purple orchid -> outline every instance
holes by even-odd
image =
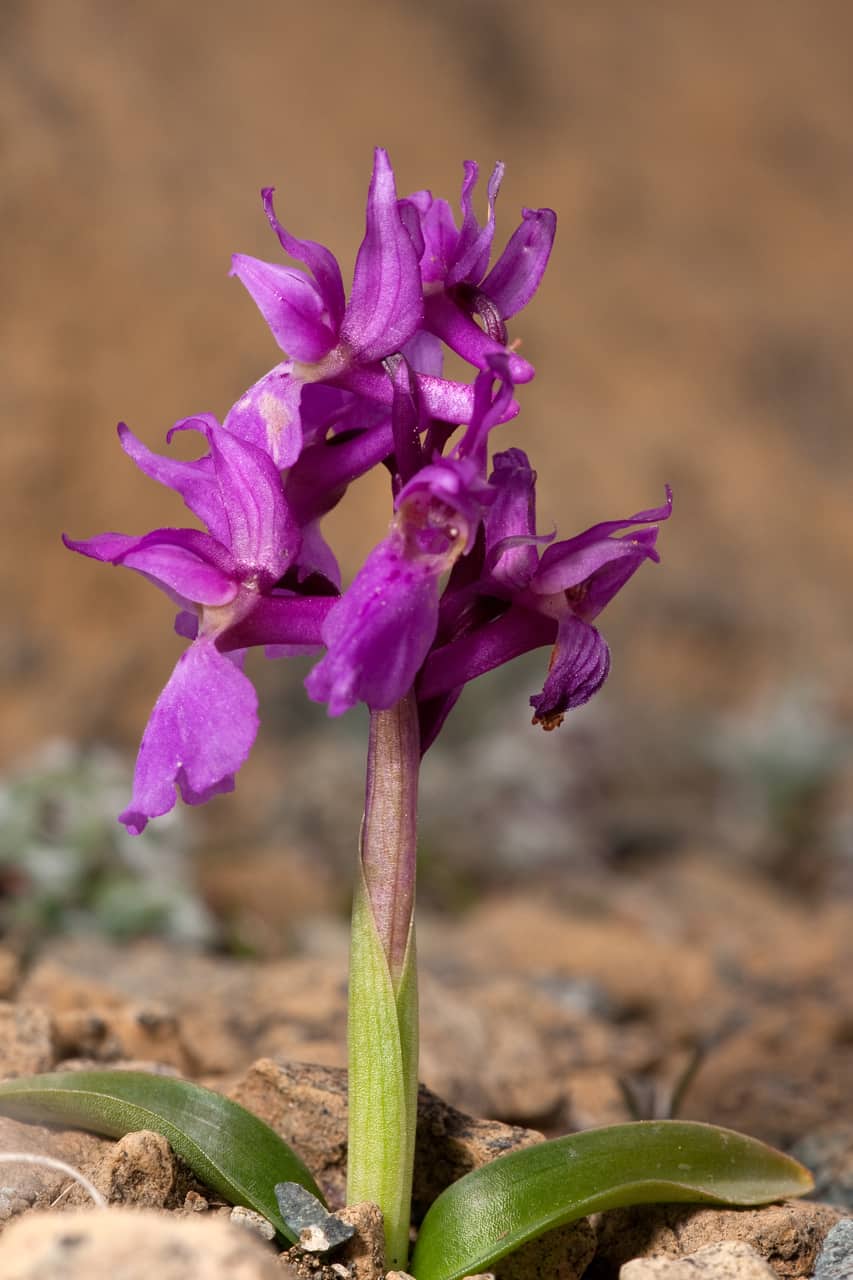
[[[479,548],[479,570],[449,583],[442,604],[437,639],[422,670],[417,686],[424,727],[424,748],[432,740],[467,682],[531,649],[546,645],[554,646],[543,690],[530,698],[535,722],[551,730],[561,723],[565,712],[588,701],[602,685],[611,666],[608,646],[592,622],[645,560],[659,561],[656,545],[659,523],[670,517],[673,499],[668,486],[664,505],[619,520],[601,523],[561,543],[535,534],[535,474],[522,450],[514,449],[496,455],[490,482],[497,494],[485,517],[484,537]],[[550,542],[540,557],[537,543]],[[636,525],[646,526],[623,534]]]
[[[284,498],[280,477],[267,453],[225,431],[208,415],[180,422],[168,434],[187,429],[199,431],[207,440],[210,452],[196,461],[184,462],[153,454],[123,425],[118,429],[123,448],[146,474],[178,492],[192,512],[206,524],[208,530],[161,528],[139,538],[111,532],[81,541],[64,538],[67,547],[98,560],[135,569],[160,587],[179,607],[175,630],[193,642],[181,657],[153,709],[138,753],[131,804],[119,817],[133,835],[141,832],[149,819],[170,811],[174,804],[176,784],[185,802],[196,805],[219,793],[233,790],[235,773],[246,760],[257,730],[257,696],[242,667],[245,648],[259,644],[303,652],[318,649],[322,622],[333,601],[329,596],[305,596],[280,585],[299,564],[304,536]]]
[[[523,308],[537,291],[548,262],[556,229],[556,215],[551,209],[523,210],[521,221],[492,269],[488,270],[495,228],[494,209],[505,166],[497,163],[488,182],[488,213],[485,225],[479,223],[473,211],[472,196],[479,172],[476,162],[466,160],[461,195],[462,224],[458,229],[449,203],[423,190],[400,202],[401,213],[419,250],[419,261],[425,297],[424,327],[442,340],[459,355],[479,369],[487,370],[489,357],[501,353],[508,354],[510,376],[517,385],[533,378],[533,366],[508,348],[505,321]]]
[[[419,472],[399,494],[389,536],[372,551],[345,595],[332,607],[322,631],[327,653],[306,679],[306,687],[313,700],[327,702],[330,715],[339,715],[362,700],[373,709],[388,709],[409,690],[434,638],[438,617],[440,578],[471,545],[482,514],[481,504],[489,495],[484,485],[478,493],[476,468],[464,460],[443,459]]]
[[[348,590],[332,608],[322,630],[327,653],[305,681],[311,699],[327,703],[330,715],[339,715],[362,700],[372,709],[387,709],[408,692],[434,641],[439,618],[440,580],[460,558],[472,551],[487,507],[498,495],[486,481],[487,436],[492,427],[502,421],[513,392],[505,356],[492,357],[493,369],[479,376],[474,388],[475,406],[471,422],[457,446],[445,458],[438,454],[427,464],[419,441],[413,385],[397,378],[394,414],[395,455],[399,466],[406,453],[406,438],[413,453],[400,468],[406,481],[396,496],[394,516],[388,536],[372,551]],[[491,396],[495,373],[502,375],[497,395]]]
[[[274,212],[271,188],[262,192],[266,214],[286,254],[304,264],[308,272],[235,254],[231,271],[248,289],[282,350],[290,357],[261,378],[236,404],[223,423],[228,430],[267,450],[280,469],[292,467],[305,447],[323,441],[330,429],[338,432],[376,420],[388,430],[393,392],[381,361],[402,352],[419,375],[419,391],[429,415],[454,423],[469,422],[474,405],[470,386],[442,379],[440,343],[423,329],[424,303],[418,254],[398,203],[394,174],[386,152],[377,147],[367,203],[366,232],[357,256],[350,299],[346,302],[340,268],[330,250],[312,241],[297,239],[282,226]],[[513,416],[519,408],[513,401],[507,407],[507,417]]]

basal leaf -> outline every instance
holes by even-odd
[[[254,1209],[272,1222],[281,1236],[293,1243],[295,1239],[281,1217],[274,1192],[276,1182],[299,1182],[322,1201],[322,1194],[303,1162],[270,1127],[240,1105],[208,1089],[180,1079],[141,1072],[117,1070],[57,1072],[0,1083],[0,1113],[35,1123],[58,1123],[80,1127],[115,1138],[134,1131],[151,1130],[163,1134],[200,1180],[231,1202]]]
[[[454,1280],[487,1270],[497,1260],[545,1232],[592,1212],[642,1203],[679,1201],[732,1205],[755,1205],[808,1192],[813,1184],[809,1172],[797,1162],[765,1144],[731,1131],[699,1123],[665,1121],[630,1123],[577,1133],[503,1156],[456,1181],[433,1203],[422,1224],[410,1268],[417,1280]]]

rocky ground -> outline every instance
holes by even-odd
[[[520,1142],[629,1118],[628,1095],[643,1115],[667,1115],[687,1066],[699,1062],[679,1114],[742,1129],[801,1155],[817,1174],[817,1201],[753,1211],[652,1209],[607,1213],[593,1226],[578,1226],[498,1270],[500,1277],[612,1275],[633,1257],[691,1255],[722,1240],[740,1242],[731,1257],[702,1253],[701,1267],[758,1267],[747,1244],[782,1277],[811,1276],[826,1231],[853,1208],[853,985],[853,950],[847,901],[814,908],[768,886],[765,878],[721,867],[698,851],[634,876],[563,877],[544,892],[495,892],[456,918],[425,912],[420,929],[423,1005],[422,1096],[415,1206],[416,1217],[450,1179]],[[85,936],[44,943],[24,960],[4,951],[0,1072],[9,1077],[82,1063],[141,1064],[183,1074],[227,1093],[267,1120],[302,1153],[334,1207],[342,1204],[346,1152],[344,1063],[346,927],[332,916],[306,914],[296,954],[243,960],[150,940],[122,946]],[[113,1140],[26,1125],[0,1119],[0,1149],[53,1155],[87,1175],[111,1205],[166,1211],[146,1235],[146,1267],[177,1231],[188,1250],[200,1250],[211,1277],[230,1274],[265,1277],[275,1261],[271,1245],[233,1232],[234,1213],[196,1183],[162,1138],[148,1134]],[[2,1170],[3,1276],[37,1276],[19,1260],[22,1250],[59,1258],[73,1211],[79,1269],[55,1274],[92,1275],[93,1260],[133,1253],[137,1221],[81,1209],[88,1196],[61,1171],[25,1167]],[[374,1263],[348,1255],[335,1262],[364,1278]],[[298,1274],[326,1276],[304,1260],[291,1258]],[[490,1121],[468,1121],[452,1107]]]

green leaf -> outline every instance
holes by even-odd
[[[347,1200],[352,1204],[373,1200],[383,1212],[388,1266],[405,1266],[409,1245],[409,1228],[417,1098],[417,986],[413,926],[396,994],[370,906],[363,875],[357,886],[354,900],[351,945],[348,1033],[349,1049],[349,1118]]]
[[[303,1162],[269,1126],[240,1105],[208,1089],[180,1079],[141,1072],[117,1070],[85,1071],[51,1073],[0,1083],[0,1113],[35,1123],[57,1123],[76,1126],[115,1138],[142,1129],[161,1133],[202,1182],[231,1202],[254,1209],[272,1222],[279,1234],[292,1243],[296,1240],[282,1219],[273,1190],[276,1182],[297,1181],[322,1201],[323,1196]]]
[[[732,1131],[700,1123],[663,1121],[630,1123],[577,1133],[503,1156],[451,1184],[433,1204],[423,1221],[410,1268],[417,1280],[454,1280],[487,1270],[497,1260],[545,1232],[593,1212],[643,1203],[679,1201],[746,1206],[804,1194],[814,1186],[809,1172],[799,1163],[763,1143]]]

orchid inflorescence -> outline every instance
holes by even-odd
[[[508,342],[506,322],[525,306],[540,285],[552,247],[557,217],[550,209],[526,210],[500,256],[489,268],[503,165],[496,165],[488,182],[488,214],[481,224],[472,205],[478,165],[465,162],[459,226],[448,203],[425,190],[399,200],[388,154],[377,148],[367,202],[366,225],[347,302],[338,261],[326,247],[290,235],[275,215],[271,189],[262,193],[266,215],[286,254],[305,269],[234,255],[231,271],[249,291],[286,358],[249,389],[219,423],[210,413],[183,419],[168,432],[197,431],[207,448],[194,462],[152,453],[123,423],[118,430],[123,449],[146,475],[175,490],[207,529],[161,528],[140,537],[114,533],[65,544],[89,557],[135,569],[165,591],[179,607],[174,629],[191,641],[153,708],[137,759],[132,800],[120,819],[133,834],[174,806],[175,786],[190,805],[230,790],[257,734],[257,695],[242,667],[247,648],[261,645],[269,657],[322,654],[306,681],[308,695],[336,716],[362,701],[373,711],[390,708],[413,688],[418,706],[420,751],[431,744],[467,682],[535,647],[553,647],[544,688],[531,699],[536,722],[549,729],[598,691],[609,669],[609,649],[592,621],[645,559],[655,560],[658,523],[668,517],[672,503],[599,525],[563,542],[535,530],[535,472],[519,447],[488,455],[490,430],[519,413],[513,390],[535,372]],[[346,589],[320,524],[354,480],[379,465],[389,470],[393,495],[392,525]],[[443,343],[477,371],[471,385],[442,377]]]

